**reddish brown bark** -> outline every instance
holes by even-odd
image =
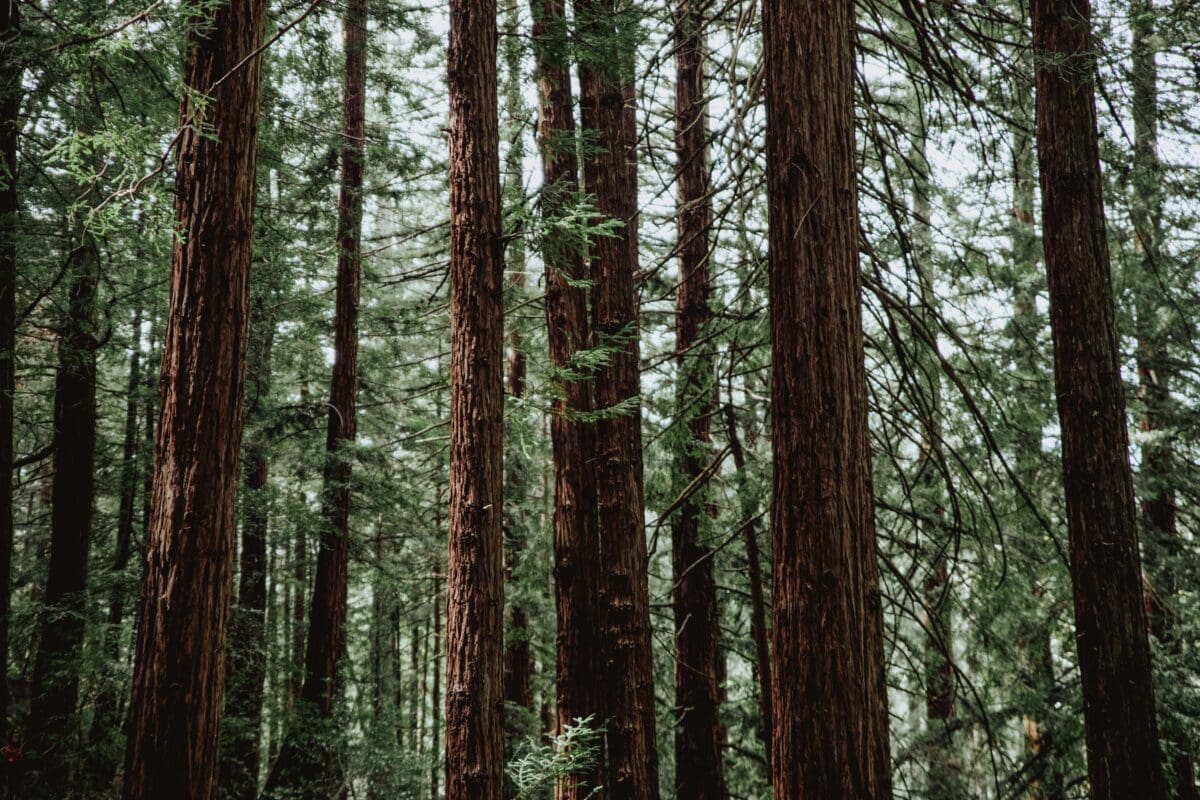
[[[774,751],[772,765],[775,797],[787,799],[829,797],[888,798],[891,791],[881,620],[868,443],[860,291],[853,113],[852,4],[847,0],[826,0],[805,4],[768,0],[763,8],[768,131],[769,266],[773,364],[772,409],[775,470],[772,521],[774,572],[773,597]]]
[[[605,791],[612,800],[656,800],[659,791],[645,533],[640,408],[640,355],[636,282],[638,269],[637,137],[633,103],[633,52],[627,51],[631,10],[615,0],[581,0],[575,5],[579,35],[593,55],[582,58],[579,66],[582,126],[595,137],[583,166],[586,190],[594,197],[600,220],[620,223],[615,235],[598,237],[591,252],[592,318],[596,343],[611,349],[609,361],[597,371],[595,405],[602,413],[593,441],[600,549],[601,638],[604,678],[607,757]],[[618,408],[633,401],[634,410]]]
[[[67,313],[59,339],[54,402],[54,476],[51,500],[51,530],[48,572],[39,625],[39,640],[31,686],[31,704],[27,742],[30,767],[30,794],[69,797],[76,788],[78,721],[76,714],[81,670],[80,660],[85,630],[88,554],[94,492],[94,467],[96,440],[96,368],[95,307],[98,282],[99,255],[90,236],[85,234],[70,255],[71,282]]]
[[[18,148],[21,66],[14,44],[19,34],[19,7],[15,0],[0,1],[0,741],[9,741],[8,717],[9,695],[7,684],[13,538],[13,491],[12,486],[14,422],[16,298],[16,230],[19,207],[16,182]],[[0,792],[8,788],[0,782]]]
[[[596,654],[599,650],[599,550],[596,515],[595,476],[591,459],[593,429],[578,416],[593,410],[592,386],[588,375],[563,374],[550,421],[554,476],[554,587],[557,624],[556,647],[556,730],[560,732],[586,718],[600,725],[599,676]],[[562,0],[532,0],[534,42],[540,102],[538,136],[544,179],[540,202],[542,216],[551,221],[562,216],[579,193],[576,133],[569,68],[565,55],[566,33],[565,7]],[[585,288],[586,269],[580,251],[562,235],[546,237],[542,254],[545,265],[546,298],[545,304],[550,360],[555,369],[568,370],[575,353],[592,345]],[[557,800],[584,800],[601,781],[599,765],[587,772],[563,777],[556,786]]]
[[[323,480],[322,518],[305,653],[304,677],[297,710],[290,721],[278,757],[267,782],[266,794],[326,798],[342,790],[342,747],[327,740],[330,736],[336,741],[341,735],[332,725],[341,691],[339,664],[345,656],[353,444],[356,437],[356,414],[358,335],[357,326],[360,282],[365,138],[368,0],[349,0],[344,19],[344,38],[346,52],[339,208],[334,351]]]
[[[243,356],[248,308],[248,277],[252,244],[260,61],[256,57],[245,61],[260,43],[264,17],[263,0],[218,6],[197,19],[189,37],[185,84],[212,100],[204,105],[204,130],[194,126],[196,109],[185,94],[178,157],[176,215],[181,233],[173,255],[170,304],[162,365],[160,415],[150,527],[136,653],[123,791],[124,800],[155,800],[166,797],[208,799],[215,797],[219,728],[225,677],[224,653],[235,529],[235,502],[242,423]]]
[[[1085,730],[1091,791],[1097,800],[1133,797],[1160,798],[1167,796],[1160,753],[1142,589],[1123,390],[1120,372],[1104,214],[1093,82],[1095,48],[1090,29],[1090,5],[1087,0],[1034,0],[1031,6],[1036,73],[1037,137],[1043,212],[1043,241],[1050,292],[1050,304],[1075,607],[1076,640],[1083,689]]]
[[[715,406],[714,365],[710,344],[703,340],[711,317],[710,300],[711,180],[707,162],[707,104],[705,96],[703,14],[696,0],[680,0],[675,10],[674,42],[677,72],[675,107],[678,201],[677,221],[680,279],[676,292],[676,349],[678,369],[677,420],[683,439],[678,466],[682,487],[702,479],[711,455],[710,425]],[[693,492],[679,507],[672,525],[673,608],[675,627],[675,796],[704,800],[719,800],[727,796],[724,780],[720,710],[723,665],[719,637],[719,614],[711,551],[704,541],[703,523],[707,513],[707,493],[702,490]]]
[[[504,268],[500,194],[496,59],[497,55],[496,0],[451,0],[449,45],[451,244],[451,414],[446,702],[446,800],[499,800],[502,796],[503,756],[502,713],[503,566],[502,521],[503,343],[503,294]]]

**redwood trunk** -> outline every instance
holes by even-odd
[[[678,466],[681,489],[702,478],[711,456],[710,426],[715,404],[714,369],[711,346],[704,338],[711,315],[710,300],[711,181],[707,163],[707,104],[705,96],[703,14],[696,0],[680,0],[675,12],[674,42],[677,72],[675,120],[678,187],[677,221],[680,280],[676,291],[678,388],[677,420],[683,439]],[[679,507],[672,528],[673,605],[675,628],[675,796],[701,800],[720,800],[727,796],[722,765],[723,742],[719,715],[723,667],[719,639],[719,614],[711,551],[704,541],[707,491],[694,491]]]
[[[642,452],[640,414],[640,368],[637,291],[638,251],[638,197],[633,87],[634,52],[626,51],[630,9],[615,0],[579,0],[576,5],[579,35],[595,55],[580,60],[582,126],[596,137],[584,163],[585,188],[594,197],[600,220],[620,223],[615,235],[598,237],[591,254],[592,318],[596,343],[610,349],[609,361],[596,372],[596,408],[604,411],[595,429],[592,451],[595,464],[600,549],[601,647],[604,678],[607,759],[605,789],[610,800],[657,800],[659,790],[644,513]]]
[[[124,800],[155,800],[166,797],[210,800],[215,796],[219,730],[225,675],[224,653],[234,546],[238,456],[241,442],[243,370],[248,311],[248,284],[253,228],[260,58],[249,58],[260,43],[264,19],[264,0],[247,0],[197,14],[189,41],[184,83],[212,100],[203,104],[204,130],[194,123],[197,110],[185,94],[178,158],[176,214],[181,234],[174,249],[169,312],[162,365],[160,415],[148,550],[137,642],[123,793]]]
[[[349,0],[344,20],[345,64],[343,132],[337,237],[338,241],[334,351],[323,480],[322,518],[305,653],[304,678],[298,702],[267,784],[268,794],[324,798],[341,791],[344,748],[340,745],[341,732],[334,729],[334,717],[342,687],[338,668],[346,653],[346,628],[350,523],[352,450],[356,434],[358,333],[357,328],[361,263],[365,137],[368,0]]]
[[[1106,239],[1093,82],[1095,51],[1090,29],[1090,5],[1087,0],[1033,0],[1032,13],[1037,92],[1037,137],[1043,212],[1043,240],[1050,291],[1050,304],[1075,607],[1076,640],[1083,689],[1085,733],[1091,789],[1096,800],[1135,797],[1154,799],[1167,797],[1157,729],[1140,567],[1125,412]]]
[[[45,792],[49,796],[69,797],[74,788],[79,721],[76,716],[85,625],[88,554],[95,480],[94,469],[96,439],[96,342],[94,329],[99,257],[91,237],[86,234],[70,255],[72,282],[69,292],[68,311],[59,340],[54,402],[54,476],[51,499],[51,532],[48,573],[39,626],[39,643],[32,677],[28,744],[33,769],[30,792]]]
[[[764,7],[764,45],[767,82],[769,238],[769,263],[773,365],[772,406],[774,457],[774,491],[771,515],[774,566],[773,615],[774,730],[772,767],[775,796],[784,800],[833,797],[889,798],[891,789],[880,605],[868,444],[860,289],[853,110],[852,4],[847,0],[826,0],[805,4],[768,0]]]
[[[451,413],[446,704],[446,800],[501,800],[503,771],[503,617],[502,469],[503,397],[503,266],[497,100],[497,35],[496,0],[451,0],[449,45],[451,257]]]
[[[550,420],[554,477],[554,586],[557,624],[556,647],[556,729],[559,734],[584,719],[600,725],[599,671],[596,656],[599,651],[599,549],[596,519],[595,473],[591,459],[593,430],[578,416],[594,409],[590,376],[564,374]],[[540,102],[538,139],[544,177],[540,200],[542,216],[551,221],[561,217],[579,195],[576,132],[570,76],[564,49],[566,42],[565,6],[562,0],[532,0],[534,42]],[[581,283],[587,276],[581,252],[561,235],[544,241],[546,296],[545,301],[550,360],[555,369],[566,370],[576,353],[592,346],[586,292]],[[556,787],[557,800],[585,800],[602,781],[598,764],[587,772],[561,777]]]

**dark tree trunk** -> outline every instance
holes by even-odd
[[[260,744],[268,647],[265,619],[267,604],[267,539],[270,517],[268,488],[269,470],[267,444],[260,429],[268,412],[275,324],[261,289],[253,290],[249,341],[247,391],[247,427],[249,438],[243,457],[242,522],[237,601],[232,614],[227,674],[228,690],[225,709],[224,736],[220,778],[223,796],[229,800],[256,800],[261,759]]]
[[[451,237],[451,435],[446,692],[446,800],[499,800],[502,795],[503,757],[502,713],[503,563],[502,539],[503,325],[503,244],[501,232],[496,53],[496,0],[451,0],[449,45]]]
[[[769,264],[773,367],[772,408],[775,471],[772,522],[774,571],[773,594],[774,752],[772,760],[774,793],[780,799],[850,797],[874,800],[891,796],[881,617],[868,443],[860,288],[853,110],[852,4],[847,0],[827,0],[806,4],[767,0],[764,7],[770,248]]]
[[[556,729],[559,733],[585,719],[600,725],[599,669],[595,656],[599,649],[599,548],[596,523],[595,473],[591,459],[593,428],[579,418],[593,409],[591,376],[567,374],[561,381],[550,421],[554,477],[554,585],[557,625],[556,648]],[[565,51],[567,30],[563,0],[532,0],[533,33],[540,102],[538,139],[544,178],[540,201],[542,216],[550,221],[562,217],[579,193],[575,124],[571,83]],[[581,252],[562,236],[548,237],[543,244],[546,290],[545,302],[550,361],[556,369],[567,370],[575,354],[592,346],[586,291],[580,284],[587,276]],[[556,788],[557,800],[585,800],[602,781],[597,767],[584,774],[562,776]]]
[[[1159,431],[1160,437],[1149,436],[1144,445],[1140,478],[1144,490],[1141,505],[1147,539],[1146,547],[1153,583],[1149,592],[1150,631],[1171,657],[1178,657],[1182,646],[1176,634],[1172,607],[1177,601],[1176,565],[1181,550],[1176,507],[1177,466],[1169,432],[1173,427],[1171,389],[1172,370],[1167,331],[1162,318],[1170,319],[1169,309],[1162,308],[1161,289],[1168,279],[1162,257],[1163,170],[1158,153],[1158,78],[1155,12],[1152,0],[1136,0],[1130,7],[1130,23],[1133,33],[1132,73],[1134,130],[1133,218],[1138,256],[1137,302],[1136,306],[1138,343],[1137,360],[1142,407],[1139,428],[1149,434]],[[1177,800],[1198,800],[1194,764],[1189,740],[1169,714],[1163,714],[1164,742],[1170,747],[1170,777]]]
[[[304,673],[306,604],[306,590],[308,586],[308,560],[307,529],[302,525],[296,527],[293,533],[293,592],[291,609],[285,609],[284,613],[290,613],[292,634],[290,645],[290,655],[286,670],[287,682],[285,707],[290,709],[299,697]],[[307,502],[306,494],[302,491],[299,496],[300,506],[304,507]],[[302,471],[298,478],[298,483],[303,484],[304,476]]]
[[[322,519],[305,654],[304,678],[297,708],[290,721],[278,757],[267,782],[266,794],[322,798],[334,796],[341,792],[344,749],[337,741],[342,735],[334,729],[334,718],[342,688],[338,667],[345,655],[350,523],[352,450],[356,435],[358,332],[357,327],[361,263],[365,137],[368,0],[350,0],[344,17],[345,65],[343,133],[337,238],[338,242],[334,352],[323,480]]]
[[[0,741],[9,742],[8,711],[9,705],[8,666],[13,538],[13,463],[15,368],[16,289],[16,238],[19,206],[16,182],[22,69],[15,45],[19,32],[19,7],[16,0],[7,0],[0,3],[0,311]],[[0,783],[0,792],[8,788],[4,783]]]
[[[171,298],[162,365],[160,416],[148,551],[137,641],[123,789],[124,800],[158,800],[165,797],[210,800],[215,796],[219,732],[225,676],[224,652],[236,527],[235,505],[242,424],[243,357],[248,319],[248,278],[252,246],[260,60],[248,57],[260,43],[265,15],[263,0],[221,6],[194,20],[185,70],[185,85],[213,100],[204,104],[205,130],[193,126],[196,110],[185,94],[178,159],[176,214],[181,233],[173,255]]]
[[[432,739],[431,745],[430,794],[431,800],[440,800],[439,778],[445,765],[441,750],[440,733],[441,690],[442,614],[443,602],[441,585],[440,564],[435,564],[433,580],[433,644],[431,654],[432,660],[431,671],[432,675],[431,712],[431,723],[429,727]]]
[[[59,340],[54,402],[54,475],[51,503],[51,532],[48,573],[39,626],[39,640],[31,684],[31,704],[27,742],[31,764],[29,791],[34,796],[71,797],[78,788],[76,772],[80,730],[76,711],[82,667],[80,659],[85,632],[88,554],[94,490],[94,466],[96,442],[96,302],[99,256],[91,236],[85,232],[69,256],[71,280],[67,314]]]
[[[139,425],[142,416],[141,397],[145,381],[142,375],[141,346],[143,309],[140,301],[134,310],[126,396],[126,410],[123,439],[117,529],[110,579],[109,607],[103,639],[103,651],[108,661],[95,705],[89,740],[90,784],[98,790],[108,791],[115,775],[118,761],[115,754],[109,752],[109,742],[120,725],[120,700],[117,689],[125,607],[128,590],[126,573],[131,558],[139,464],[144,457],[139,451]],[[138,290],[144,291],[144,281],[138,280]]]
[[[584,165],[585,188],[594,197],[600,220],[620,223],[615,235],[598,237],[592,253],[593,329],[597,344],[611,349],[609,360],[596,374],[596,408],[605,411],[597,425],[591,447],[595,464],[600,548],[601,650],[603,656],[607,757],[605,790],[610,800],[657,800],[659,789],[648,589],[648,561],[645,537],[640,405],[640,357],[637,290],[638,254],[637,155],[633,97],[634,52],[628,50],[632,10],[615,0],[578,0],[576,10],[580,38],[596,56],[581,59],[580,72],[582,126],[596,137]]]
[[[742,515],[742,533],[746,554],[751,607],[750,612],[751,633],[755,648],[755,676],[758,682],[760,719],[758,734],[764,746],[764,757],[769,770],[772,751],[773,713],[772,698],[772,677],[768,643],[770,634],[766,622],[766,603],[758,539],[758,513],[756,505],[747,499],[746,481],[748,477],[745,454],[737,429],[736,417],[731,402],[724,405],[724,415],[729,445],[737,473]]]
[[[1036,0],[1031,4],[1037,91],[1037,137],[1043,211],[1043,240],[1050,291],[1050,303],[1075,606],[1076,641],[1083,689],[1085,730],[1091,789],[1096,800],[1135,797],[1154,799],[1167,796],[1158,738],[1138,547],[1123,389],[1120,371],[1103,206],[1093,82],[1095,47],[1091,34],[1089,0]]]
[[[683,438],[678,463],[680,489],[702,480],[711,455],[710,427],[715,405],[715,367],[710,343],[704,339],[711,316],[710,301],[711,180],[707,162],[707,107],[704,68],[705,43],[703,14],[697,0],[680,0],[675,10],[674,44],[677,71],[675,115],[678,186],[677,224],[680,279],[676,292],[677,333],[676,338],[678,378],[676,423]],[[719,638],[719,615],[711,549],[704,543],[708,493],[702,489],[691,493],[678,509],[672,527],[673,606],[675,627],[675,796],[703,800],[720,800],[727,796],[722,765],[722,733],[720,723],[721,682],[723,669]]]

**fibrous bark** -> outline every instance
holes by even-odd
[[[163,797],[209,799],[215,797],[219,730],[225,679],[224,647],[230,600],[238,464],[241,439],[244,354],[248,314],[248,280],[253,230],[260,59],[250,57],[261,42],[265,2],[250,0],[197,11],[189,40],[184,82],[192,91],[184,95],[178,151],[176,215],[180,232],[173,255],[170,301],[162,364],[160,413],[148,549],[137,641],[123,792],[124,800],[158,800]],[[207,97],[200,126],[193,92]]]
[[[770,0],[763,5],[767,109],[770,295],[773,363],[772,408],[775,471],[771,521],[774,559],[773,614],[774,729],[772,766],[775,797],[788,799],[825,797],[888,798],[891,791],[881,618],[868,445],[860,291],[853,113],[852,4],[847,0],[825,0],[804,4]]]
[[[1135,797],[1155,799],[1166,797],[1153,693],[1126,423],[1105,226],[1093,81],[1095,46],[1091,37],[1089,0],[1034,0],[1031,6],[1036,75],[1037,138],[1043,215],[1043,242],[1050,293],[1050,305],[1075,608],[1075,631],[1082,683],[1089,779],[1095,800]]]

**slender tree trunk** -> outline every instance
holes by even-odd
[[[439,736],[441,729],[441,692],[442,612],[441,565],[435,563],[433,581],[433,640],[431,673],[432,671],[431,718],[430,728],[432,735],[431,749],[430,792],[431,800],[440,800],[439,777],[446,765]]]
[[[597,655],[599,651],[599,547],[596,520],[595,474],[591,456],[593,428],[579,417],[593,410],[591,376],[569,373],[573,357],[592,345],[586,290],[581,286],[587,275],[581,252],[561,235],[547,237],[543,244],[546,291],[545,307],[551,365],[562,375],[550,419],[554,481],[553,539],[556,618],[556,729],[560,734],[569,726],[589,718],[593,725],[601,725]],[[532,0],[533,36],[540,99],[538,140],[544,178],[540,201],[542,217],[551,221],[562,217],[579,194],[576,132],[571,82],[565,49],[568,36],[563,0]],[[562,776],[556,787],[557,800],[584,800],[602,781],[598,764],[581,774]],[[560,230],[549,224],[550,233]]]
[[[1155,11],[1152,0],[1136,0],[1130,7],[1130,21],[1133,34],[1132,72],[1135,149],[1133,182],[1134,196],[1133,210],[1139,278],[1135,285],[1138,294],[1136,307],[1138,343],[1137,360],[1142,407],[1139,428],[1149,435],[1144,444],[1140,479],[1144,488],[1141,506],[1147,535],[1148,560],[1156,568],[1150,573],[1155,579],[1149,593],[1150,631],[1172,657],[1182,650],[1175,629],[1172,605],[1177,601],[1175,566],[1181,550],[1177,520],[1175,489],[1177,468],[1170,433],[1172,427],[1171,368],[1167,327],[1161,320],[1170,317],[1161,306],[1161,288],[1167,277],[1160,244],[1162,236],[1163,171],[1158,154],[1158,92]],[[1164,742],[1169,748],[1170,779],[1177,800],[1194,800],[1198,798],[1191,744],[1168,714],[1163,714]]]
[[[773,674],[788,677],[774,683],[773,786],[778,799],[851,797],[874,800],[891,796],[886,694],[868,442],[860,289],[853,112],[852,4],[847,0],[825,0],[804,5],[768,0],[764,7],[770,248],[769,264],[773,363],[772,408],[775,469],[772,514],[773,558]]]
[[[285,707],[290,709],[299,698],[304,673],[306,604],[308,581],[308,568],[307,532],[303,526],[297,526],[293,533],[293,592],[290,609],[286,609],[284,613],[290,613],[292,636],[290,643],[290,656],[286,670],[287,682]],[[305,492],[300,492],[299,503],[302,508],[308,503]],[[304,476],[302,469],[296,480],[303,486]]]
[[[297,712],[290,721],[280,753],[267,782],[267,794],[324,798],[341,792],[343,747],[325,740],[323,747],[314,747],[313,734],[339,739],[341,733],[334,730],[334,718],[342,688],[338,667],[345,655],[350,523],[352,450],[356,435],[358,333],[357,328],[361,263],[365,137],[368,0],[349,0],[344,19],[346,62],[345,66],[342,165],[337,234],[338,248],[334,347],[335,357],[331,386],[323,479],[322,520],[305,655],[304,677]]]
[[[220,778],[224,796],[230,800],[257,800],[261,759],[260,743],[263,717],[264,683],[270,646],[265,623],[267,604],[267,546],[270,515],[268,444],[260,430],[267,416],[272,370],[271,356],[275,333],[275,322],[263,289],[252,290],[252,317],[250,323],[247,389],[247,427],[249,438],[243,457],[242,523],[237,602],[232,613],[227,679],[228,689],[225,710],[225,727]]]
[[[80,747],[79,719],[76,715],[85,629],[88,555],[95,481],[94,468],[96,442],[96,299],[99,276],[99,255],[91,235],[85,232],[69,256],[71,280],[67,314],[59,340],[54,403],[54,476],[51,504],[51,532],[48,573],[39,626],[39,639],[31,686],[31,707],[27,737],[31,764],[29,791],[33,796],[73,797],[79,788],[76,771]]]
[[[724,405],[724,414],[728,440],[737,475],[741,509],[743,541],[746,553],[751,608],[750,613],[751,634],[755,649],[755,676],[758,684],[760,720],[758,734],[764,746],[764,757],[769,770],[772,751],[773,708],[772,703],[772,677],[768,643],[770,634],[766,622],[766,604],[758,540],[757,507],[750,498],[746,485],[748,479],[745,454],[737,429],[736,419],[732,402]]]
[[[1139,558],[1123,389],[1120,371],[1103,206],[1093,82],[1095,47],[1091,36],[1089,0],[1036,0],[1031,4],[1037,90],[1037,137],[1043,209],[1043,239],[1050,290],[1050,303],[1075,604],[1075,625],[1082,683],[1089,775],[1095,800],[1135,797],[1153,799],[1166,797],[1157,728]]]
[[[224,653],[234,547],[238,456],[241,442],[244,353],[248,313],[248,278],[252,246],[260,59],[249,57],[260,44],[265,13],[263,0],[218,6],[196,16],[189,39],[185,84],[212,101],[204,103],[204,130],[195,124],[191,93],[184,96],[178,162],[176,211],[180,232],[173,258],[170,305],[162,367],[160,420],[147,559],[137,643],[123,791],[124,800],[157,800],[164,797],[210,800],[215,796],[219,732],[225,677]]]
[[[446,772],[448,800],[498,800],[502,795],[503,759],[502,713],[503,563],[502,541],[503,317],[503,244],[501,230],[496,58],[497,54],[496,0],[450,0],[451,25],[449,46],[451,235],[451,436],[446,693]]]
[[[135,307],[131,328],[131,347],[128,372],[116,538],[110,578],[109,607],[103,638],[103,651],[108,660],[95,704],[89,739],[88,755],[91,786],[98,790],[109,791],[117,769],[119,754],[110,752],[110,741],[120,725],[120,699],[117,688],[125,607],[128,590],[126,574],[131,557],[139,465],[145,454],[139,453],[139,425],[142,415],[141,398],[144,382],[142,374],[141,351],[143,309],[140,299]],[[145,291],[139,273],[138,290]]]
[[[680,490],[701,479],[711,457],[710,427],[715,405],[715,366],[706,329],[712,315],[710,307],[711,180],[707,162],[707,103],[704,70],[705,43],[703,14],[699,0],[680,0],[675,8],[674,37],[677,73],[675,111],[678,194],[677,223],[680,279],[676,292],[678,378],[676,424],[682,439],[678,467]],[[679,507],[672,526],[673,605],[675,628],[675,794],[696,800],[719,800],[727,796],[722,763],[723,738],[720,723],[721,680],[723,668],[719,637],[719,618],[712,552],[704,542],[708,500],[704,489],[692,493]]]
[[[578,35],[594,55],[580,60],[582,126],[596,137],[584,164],[585,187],[594,196],[600,220],[620,223],[614,235],[597,238],[592,255],[593,325],[597,344],[610,349],[609,361],[596,372],[596,407],[603,411],[592,442],[596,473],[600,551],[601,641],[604,674],[607,762],[605,789],[610,800],[657,800],[659,788],[648,588],[648,561],[645,537],[640,405],[640,369],[637,290],[638,252],[638,222],[636,130],[633,105],[632,8],[619,0],[578,0],[576,7]]]
[[[19,35],[19,6],[16,0],[0,1],[0,741],[9,742],[8,710],[9,706],[8,676],[13,538],[13,460],[15,375],[16,289],[16,240],[19,206],[16,182],[22,69],[15,43]],[[0,792],[8,791],[7,778],[2,778]]]
[[[504,686],[506,753],[512,754],[525,735],[534,733],[531,682],[532,664],[527,610],[518,591],[506,591],[508,614],[504,659]],[[521,93],[522,53],[519,23],[519,0],[505,0],[504,12],[506,32],[502,54],[505,66],[504,104],[510,144],[506,154],[503,192],[505,210],[523,210],[525,202],[523,176],[525,151],[524,122],[525,108]],[[526,508],[531,465],[521,446],[514,442],[514,446],[504,448],[504,502],[503,529],[506,553],[505,580],[512,587],[519,578],[528,528]],[[521,403],[524,397],[527,371],[527,358],[522,346],[519,321],[510,324],[507,339],[507,391],[516,402],[510,419],[517,435],[522,435],[526,415]],[[524,298],[526,280],[525,245],[522,214],[511,215],[515,221],[505,233],[508,244],[505,261],[509,276],[510,295],[517,304]],[[506,796],[515,796],[515,790],[506,782]]]

